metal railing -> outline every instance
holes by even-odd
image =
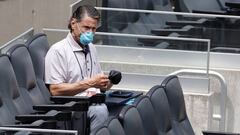
[[[229,15],[225,15],[211,14],[207,14],[193,13],[179,12],[163,11],[150,10],[134,9],[117,8],[101,7],[96,7],[96,9],[100,10],[111,11],[128,12],[145,13],[161,14],[174,15],[179,15],[195,17],[199,17],[214,18],[223,18],[236,19],[240,19],[240,16]]]
[[[181,41],[189,41],[198,42],[207,43],[207,48],[206,53],[207,53],[206,64],[206,69],[207,73],[206,73],[208,77],[209,64],[210,62],[209,58],[210,60],[210,45],[211,43],[209,39],[205,39],[191,38],[185,38],[175,37],[159,36],[147,35],[131,34],[116,33],[104,32],[97,32],[94,34],[102,36],[114,36],[136,38],[154,39],[156,39],[170,40]],[[70,31],[68,30],[59,29],[43,28],[43,31],[46,32],[66,32],[66,33]],[[202,44],[205,45],[206,45],[206,44]]]
[[[213,119],[219,120],[220,123],[219,126],[220,131],[225,131],[225,127],[226,111],[227,94],[227,85],[225,79],[220,73],[213,71],[210,70],[208,75],[217,78],[219,80],[221,87],[220,91],[221,91],[220,108],[220,114],[213,114],[213,112],[209,112],[212,116]],[[194,76],[199,75],[205,75],[206,73],[206,71],[204,70],[186,69],[182,69],[184,70],[179,70],[172,73],[169,75],[180,75],[178,76],[185,75],[190,75]],[[210,121],[209,120],[209,125],[211,125]],[[210,93],[210,89],[209,87],[209,91]]]
[[[51,133],[66,134],[71,134],[78,135],[78,131],[74,130],[65,130],[49,129],[43,129],[27,128],[23,128],[7,127],[0,127],[0,132],[1,130],[4,131],[28,131],[32,132],[45,133]]]
[[[31,28],[21,34],[17,36],[3,45],[1,46],[0,47],[0,51],[3,47],[4,48],[14,43],[19,42],[26,42],[26,41],[29,37],[33,36],[34,32],[34,28]]]

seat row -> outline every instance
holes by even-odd
[[[101,127],[96,131],[94,135],[136,135],[134,134],[141,135],[195,135],[186,113],[185,104],[183,94],[179,80],[177,76],[168,76],[161,84],[153,87],[147,92],[147,94],[136,99],[133,105],[126,106],[122,109],[117,118],[109,118],[105,125]]]
[[[100,127],[95,131],[93,135],[193,135],[195,134],[188,117],[186,111],[184,97],[180,82],[177,76],[173,75],[165,78],[161,84],[162,85],[157,85],[152,87],[144,96],[139,97],[135,100],[133,105],[129,105],[124,107],[121,111],[117,117],[109,117],[108,121],[104,125]],[[236,133],[230,133],[214,131],[203,131],[203,135],[240,135]]]
[[[107,32],[136,34],[166,36],[177,37],[196,38],[211,39],[211,48],[222,46],[227,47],[237,47],[239,42],[238,38],[234,35],[238,35],[239,31],[234,31],[234,29],[239,28],[239,23],[236,23],[229,19],[210,18],[206,19],[206,18],[197,19],[193,17],[187,17],[172,15],[160,14],[148,13],[126,12],[106,11],[102,11],[103,21],[100,31]],[[138,38],[130,38],[113,36],[109,36],[104,40],[104,44],[118,45],[131,46],[140,46],[160,48],[174,49],[189,50],[206,50],[206,45],[200,45],[196,43],[185,42],[181,43],[175,41],[165,40],[165,42],[162,40],[153,40]],[[156,4],[161,11],[173,11],[169,0],[134,0],[128,1],[124,0],[116,1],[112,0],[104,1],[103,6],[113,8],[137,9],[144,10],[156,10]],[[199,6],[200,4],[196,5]]]

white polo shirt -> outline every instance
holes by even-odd
[[[47,54],[45,58],[45,83],[48,84],[72,83],[74,83],[91,77],[99,73],[101,73],[101,68],[99,63],[97,57],[96,49],[93,44],[89,44],[89,51],[85,56],[83,48],[74,40],[71,34],[72,33],[69,33],[66,38],[52,45]],[[93,91],[99,94],[100,90],[95,88],[91,88],[87,90],[76,95],[85,96],[86,96],[89,91]]]

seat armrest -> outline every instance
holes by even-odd
[[[162,39],[157,39],[143,38],[139,38],[137,39],[139,43],[140,42],[147,46],[155,46],[160,43],[165,42],[167,42],[169,44],[176,42],[177,41],[172,40]],[[192,36],[190,35],[180,35],[177,33],[173,33],[168,36],[169,37],[185,38],[190,38],[188,37],[192,38]]]
[[[90,97],[90,102],[91,104],[96,103],[105,103],[106,97],[106,95],[102,93],[99,93],[95,95]]]
[[[183,29],[154,29],[150,31],[152,32],[151,33],[155,35],[162,36],[167,36],[172,33],[185,34],[186,34],[187,30]]]
[[[225,2],[225,6],[229,7],[226,9],[227,13],[231,15],[235,15],[239,16],[240,14],[240,2],[238,1],[227,1],[229,2]]]
[[[233,2],[235,1],[231,2],[233,1],[227,1],[226,3],[225,1],[225,6],[229,7],[230,8],[240,9],[240,2],[238,1]]]
[[[42,120],[37,120],[30,124],[24,124],[8,125],[4,125],[1,127],[10,127],[25,128],[36,128],[51,129],[55,129],[57,126],[57,121],[53,120],[49,121],[51,120],[46,121]]]
[[[213,131],[202,131],[203,133],[203,135],[240,135],[239,133],[233,133],[227,132]]]
[[[77,102],[82,101],[87,101],[91,104],[94,103],[103,103],[105,102],[105,98],[106,98],[105,94],[100,93],[98,94],[97,94],[91,97],[83,96],[54,96],[50,97],[50,100],[56,103],[67,103],[73,101]]]
[[[173,33],[176,33],[182,36],[189,37],[202,38],[203,30],[205,29],[198,27],[194,27],[190,25],[187,25],[180,29],[155,29],[151,31],[153,35],[154,34],[160,36],[168,36]]]
[[[210,51],[215,52],[228,53],[240,53],[240,49],[238,48],[224,47],[213,47],[215,48],[211,48]]]
[[[33,122],[37,120],[52,120],[63,121],[67,121],[71,120],[72,113],[70,112],[63,112],[55,111],[51,111],[46,114],[37,114],[33,115],[29,114],[30,115],[26,114],[28,115],[19,115],[15,116],[15,119],[21,122],[21,123],[25,123],[24,124]]]
[[[186,20],[182,21],[168,21],[167,20],[166,25],[169,25],[175,27],[182,27],[187,25],[198,26],[204,26],[207,22],[207,20],[205,19],[201,19],[198,21],[190,21]]]
[[[1,130],[0,133],[0,135],[28,135],[31,134],[27,131],[13,131],[5,130]],[[13,128],[11,127],[6,127],[9,128]]]
[[[83,101],[77,102],[71,101],[71,102],[64,104],[60,104],[44,105],[39,105],[33,106],[33,109],[39,111],[46,111],[44,112],[52,110],[63,111],[87,111],[89,106],[89,102],[87,101]]]
[[[189,34],[190,30],[188,29],[154,29],[150,31],[152,32],[151,33],[155,35],[162,36],[167,36],[173,33],[177,33],[181,35],[191,35]]]
[[[83,96],[51,96],[50,99],[52,101],[55,103],[59,104],[63,104],[68,103],[72,101],[76,102],[83,101],[89,101],[89,97]]]
[[[208,14],[215,14],[222,15],[226,15],[226,11],[206,11],[196,10],[192,10],[193,13],[197,13]]]

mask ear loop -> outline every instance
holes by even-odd
[[[80,30],[79,25],[77,22],[77,28],[80,32],[80,34],[78,38],[79,38],[79,43],[84,44],[82,43],[81,43],[80,38],[83,32]]]
[[[77,22],[77,28],[80,32],[79,38],[81,36],[82,32],[79,27],[79,24]]]

